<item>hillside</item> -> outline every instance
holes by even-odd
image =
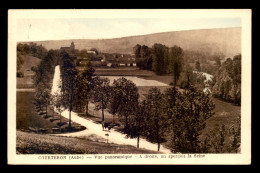
[[[34,76],[34,72],[32,70],[31,72],[31,67],[35,66],[36,68],[41,61],[42,60],[38,58],[30,55],[21,55],[21,57],[24,61],[24,62],[21,67],[20,71],[24,73],[24,77],[20,78],[16,78],[17,82],[17,88],[33,88],[33,81],[32,76]]]
[[[28,54],[29,55],[21,55],[21,56],[24,61],[24,63],[21,68],[21,71],[28,70],[26,69],[31,69],[31,67],[36,66],[41,62],[41,59],[38,58]]]
[[[120,38],[106,39],[79,39],[73,40],[75,44],[76,49],[84,49],[97,48],[100,52],[114,53],[118,53],[133,54],[133,47],[137,44],[146,45],[150,47],[155,43],[160,43],[165,45],[169,47],[176,45],[180,46],[185,50],[200,50],[204,52],[215,53],[213,52],[223,53],[227,56],[233,56],[241,52],[241,27],[237,28],[233,28],[211,29],[191,30],[187,31],[178,31],[159,33],[146,35],[125,37]],[[39,41],[34,43],[41,44],[48,49],[58,49],[62,46],[69,46],[72,40],[56,40],[54,41]]]

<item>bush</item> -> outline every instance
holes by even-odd
[[[17,72],[17,77],[22,78],[24,77],[24,73],[22,72]]]

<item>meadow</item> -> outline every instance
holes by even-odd
[[[59,117],[60,116],[56,113],[53,114],[53,111],[48,108],[48,115],[49,116],[45,117],[46,114],[45,109],[43,113],[39,112],[36,111],[35,106],[33,103],[34,92],[16,92],[17,94],[16,119],[16,129],[17,129],[25,131],[30,127],[31,128],[37,129],[41,128],[47,130],[46,133],[52,133],[52,128],[60,128],[58,127],[64,128],[69,125],[68,124],[68,119],[67,119],[63,117],[62,116],[61,121],[63,124],[61,127],[56,124],[60,122]],[[72,122],[72,126],[79,126],[79,124]],[[54,119],[53,121],[51,120]]]

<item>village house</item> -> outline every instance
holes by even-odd
[[[116,53],[112,54],[106,53],[99,53],[97,56],[97,52],[94,50],[87,50],[87,53],[91,55],[90,57],[90,61],[92,65],[98,67],[98,66],[117,67],[134,67],[136,66],[136,62],[134,57],[132,55],[126,54],[120,54]],[[75,49],[75,45],[73,41],[72,41],[70,46],[68,47],[61,47],[60,49],[61,51],[65,51],[74,61],[77,66],[85,66],[89,59],[82,57],[77,56],[77,53],[80,51],[77,49]]]

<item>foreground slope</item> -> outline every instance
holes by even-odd
[[[151,151],[143,149],[139,149],[135,147],[126,145],[118,145],[110,143],[107,144],[106,141],[98,142],[82,138],[76,138],[56,136],[29,133],[18,131],[16,132],[17,138],[16,146],[17,154],[151,154],[155,154],[160,152]],[[92,139],[93,140],[93,136]]]

